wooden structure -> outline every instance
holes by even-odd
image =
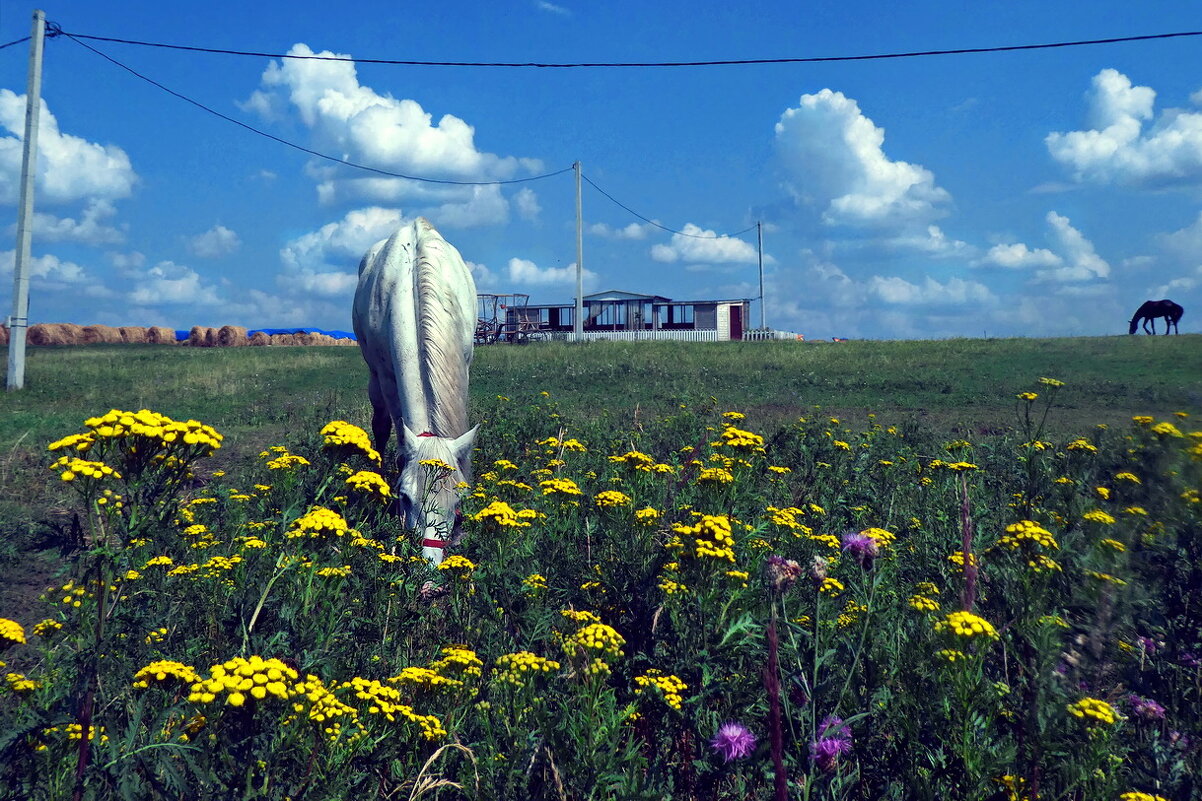
[[[488,293],[477,293],[477,319],[474,342],[478,345],[502,342],[520,344],[545,338],[549,333],[542,325],[539,317],[530,311],[528,294],[520,293],[494,294]]]

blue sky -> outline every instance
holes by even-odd
[[[530,69],[413,67],[202,54],[84,40],[143,75],[233,118],[310,149],[408,175],[465,181],[513,180],[561,170],[580,159],[586,176],[622,203],[667,228],[715,238],[682,237],[648,225],[585,184],[584,192],[586,290],[620,289],[681,299],[758,296],[754,229],[737,238],[719,237],[763,223],[768,324],[815,338],[1116,335],[1144,299],[1170,297],[1185,307],[1182,332],[1202,327],[1202,37],[1047,50],[857,62],[655,69]],[[348,326],[356,270],[363,251],[408,219],[424,214],[470,262],[481,291],[528,292],[534,302],[569,302],[574,291],[575,203],[572,173],[521,183],[468,188],[384,178],[325,162],[232,125],[149,85],[63,36],[46,42],[31,321],[145,325]],[[755,3],[504,0],[493,3],[359,2],[349,14],[322,2],[125,3],[116,14],[108,4],[44,3],[48,18],[70,33],[272,53],[332,53],[363,58],[445,61],[664,61],[804,57],[1006,45],[1202,30],[1202,7],[1180,2],[1045,3]],[[9,217],[0,247],[0,309],[9,310],[28,45],[0,50],[0,213]],[[0,8],[0,44],[27,35],[33,8]]]

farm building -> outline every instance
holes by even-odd
[[[747,339],[750,308],[750,299],[690,300],[673,300],[667,297],[616,290],[612,290],[583,296],[584,317],[583,332],[586,339],[669,339],[699,341],[726,341]],[[541,333],[554,338],[566,338],[573,332],[575,303],[528,305],[523,309],[513,309],[511,313],[518,315]]]

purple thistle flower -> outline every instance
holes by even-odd
[[[850,554],[862,566],[868,565],[879,553],[879,544],[876,539],[861,533],[846,533],[841,538],[842,550]]]
[[[739,723],[731,721],[722,724],[710,742],[711,747],[724,758],[725,762],[744,758],[751,754],[756,745],[756,737],[746,727]]]
[[[826,772],[830,772],[836,769],[839,757],[851,750],[852,746],[852,741],[850,729],[841,718],[831,715],[827,715],[818,726],[819,737],[810,744],[811,757],[820,769]]]
[[[801,574],[802,570],[798,563],[778,555],[771,555],[766,558],[764,569],[764,578],[768,588],[777,593],[784,593],[789,589]]]
[[[1166,711],[1164,707],[1154,700],[1142,697],[1132,693],[1127,699],[1134,716],[1147,721],[1162,720],[1165,718]]]

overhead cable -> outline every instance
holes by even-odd
[[[0,45],[0,50],[28,41],[32,37],[27,36],[22,38]]]
[[[754,229],[755,225],[731,234],[722,234],[702,235],[676,230],[665,226],[640,214],[619,201],[600,187],[587,176],[582,173],[581,177],[595,189],[611,201],[629,213],[649,224],[664,231],[677,235],[700,239],[733,238]]]
[[[1202,31],[1181,31],[1154,34],[1030,44],[914,51],[853,55],[656,62],[479,62],[385,59],[313,54],[303,55],[193,46],[64,32],[70,38],[195,52],[284,59],[343,61],[364,64],[445,67],[546,68],[652,68],[695,67],[842,62],[1021,51],[1122,43],[1202,36]]]
[[[79,40],[73,35],[63,31],[62,35],[142,80],[177,98],[224,120],[263,137],[321,159],[384,176],[426,183],[454,185],[497,185],[523,183],[551,177],[571,171],[571,166],[555,171],[539,175],[505,180],[473,181],[442,179],[408,175],[366,165],[329,155],[303,146],[272,134],[229,116],[172,89],[142,74],[102,52]]]

